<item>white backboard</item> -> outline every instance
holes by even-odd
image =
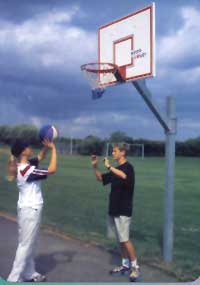
[[[155,76],[155,4],[153,4],[133,13],[104,25],[99,28],[98,35],[98,62],[104,62],[117,64],[125,80],[130,81],[142,78]],[[108,80],[106,76],[100,76],[103,85],[115,84],[117,82],[114,76]]]

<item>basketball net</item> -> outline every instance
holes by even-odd
[[[88,63],[90,64],[85,64],[81,66],[81,69],[86,79],[87,79],[92,90],[92,97],[93,99],[97,99],[101,98],[108,84],[106,83],[116,80],[116,74],[119,73],[117,65],[110,63]]]

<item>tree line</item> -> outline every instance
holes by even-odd
[[[129,136],[124,132],[120,131],[116,131],[111,134],[109,138],[103,139],[93,135],[90,135],[86,137],[81,139],[73,138],[73,142],[71,138],[61,137],[57,139],[57,144],[59,148],[64,150],[66,148],[70,149],[70,144],[74,143],[73,144],[73,148],[76,149],[76,154],[87,155],[95,154],[100,155],[105,155],[106,150],[106,146],[108,142],[112,143],[123,142],[130,144],[144,144],[144,156],[164,156],[165,150],[165,142],[163,141],[144,139],[135,139]],[[20,125],[14,126],[2,125],[0,128],[0,144],[10,145],[17,139],[25,139],[30,142],[33,146],[37,147],[41,146],[38,135],[38,130],[35,126],[29,125]],[[199,137],[181,142],[179,141],[176,142],[176,156],[190,156],[195,157],[200,156],[200,135]]]

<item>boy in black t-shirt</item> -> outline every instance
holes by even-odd
[[[104,162],[105,167],[110,171],[104,174],[103,175],[97,166],[98,162],[97,156],[92,155],[92,163],[95,173],[97,180],[102,182],[104,185],[111,184],[111,191],[109,197],[108,224],[110,230],[113,230],[120,244],[121,249],[122,261],[122,266],[114,268],[111,272],[112,275],[124,275],[129,274],[130,281],[135,282],[139,280],[140,276],[140,270],[137,261],[135,250],[129,238],[129,234],[131,221],[132,211],[132,203],[133,199],[135,178],[134,169],[132,165],[126,160],[126,144],[118,145],[113,146],[112,157],[117,161],[118,165],[117,167],[112,167],[108,159],[105,157]]]

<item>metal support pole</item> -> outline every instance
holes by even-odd
[[[106,147],[105,156],[108,157],[109,155],[109,142],[106,143]]]
[[[144,144],[142,144],[142,160],[144,160]]]
[[[164,205],[164,220],[163,241],[163,256],[165,262],[171,262],[173,258],[173,251],[174,229],[174,183],[175,161],[175,147],[176,125],[176,115],[174,97],[167,97],[167,112],[168,124],[170,128],[170,131],[166,131],[166,136],[165,157],[166,161],[165,174],[165,182]]]
[[[73,153],[73,139],[74,138],[70,137],[70,155],[74,154]]]
[[[149,108],[155,116],[158,121],[165,131],[166,137],[165,156],[166,160],[165,179],[164,207],[164,218],[163,241],[163,257],[165,262],[171,262],[173,257],[173,241],[174,213],[174,182],[175,160],[175,139],[177,127],[177,121],[175,107],[175,102],[173,97],[167,97],[167,119],[163,116],[152,99],[152,96],[149,90],[144,79],[144,80],[138,80],[132,82],[135,87]]]
[[[157,107],[155,103],[154,103],[152,99],[152,95],[146,85],[146,83],[145,79],[140,79],[142,80],[137,80],[132,82],[132,83],[137,90],[138,92],[142,97],[146,103],[147,105],[155,116],[158,121],[164,129],[166,131],[170,131],[169,127],[166,121],[166,117],[165,119],[163,115],[162,115],[160,111]]]

